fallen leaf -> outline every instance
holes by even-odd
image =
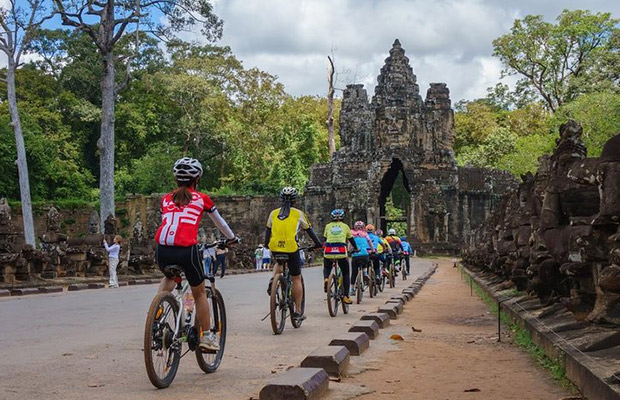
[[[101,383],[90,383],[89,382],[88,387],[94,388],[101,387],[105,386],[105,384]]]
[[[402,341],[404,340],[402,336],[397,334],[394,334],[390,336],[390,339],[395,340]]]
[[[393,394],[396,392],[392,391],[382,391],[381,394]]]
[[[74,354],[72,353],[63,353],[62,356],[71,356]]]
[[[278,371],[275,370],[271,370],[271,373],[274,374]]]
[[[473,389],[467,389],[463,391],[465,392],[481,392],[481,390],[477,388],[471,388]]]
[[[413,332],[422,332],[422,330],[420,329],[416,329],[416,328],[412,326],[412,328],[411,326]]]

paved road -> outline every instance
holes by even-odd
[[[273,336],[268,319],[260,321],[269,309],[266,288],[269,275],[265,273],[231,276],[217,281],[218,287],[224,294],[228,318],[228,335],[225,355],[221,367],[213,374],[206,375],[198,367],[192,353],[182,360],[176,379],[169,389],[155,390],[148,380],[144,367],[142,347],[144,322],[149,304],[156,291],[156,285],[126,287],[113,290],[109,289],[4,299],[0,301],[0,399],[28,399],[42,396],[46,399],[103,399],[118,398],[155,399],[172,398],[195,399],[213,398],[224,399],[247,399],[257,396],[263,385],[277,373],[291,366],[297,366],[308,353],[318,346],[327,344],[332,337],[347,331],[347,326],[359,319],[360,313],[373,311],[393,294],[398,293],[405,285],[398,279],[396,287],[381,294],[375,299],[365,298],[362,304],[352,306],[347,316],[340,312],[336,318],[329,317],[322,289],[322,268],[315,267],[304,270],[307,293],[307,319],[300,329],[293,329],[289,321],[281,336]],[[431,261],[417,260],[413,264],[412,279],[431,266]]]

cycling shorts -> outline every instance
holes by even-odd
[[[297,276],[301,275],[301,259],[299,251],[295,251],[297,252],[289,253],[277,252],[273,252],[273,259],[276,263],[280,263],[277,261],[278,255],[282,254],[283,255],[288,255],[288,268],[291,276]]]
[[[202,255],[197,245],[187,247],[177,246],[167,246],[159,244],[156,249],[156,261],[161,271],[169,278],[173,278],[173,276],[169,275],[164,272],[164,267],[170,265],[178,265],[184,270],[185,276],[190,286],[195,287],[200,285],[204,280],[203,260]]]

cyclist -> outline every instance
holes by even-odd
[[[331,272],[333,260],[336,260],[341,270],[343,278],[343,288],[345,295],[342,303],[351,304],[352,302],[349,296],[350,282],[350,270],[347,258],[347,239],[355,249],[357,249],[349,226],[342,221],[344,217],[344,210],[340,209],[333,209],[330,214],[332,221],[326,225],[324,232],[324,238],[325,242],[324,249],[324,267],[323,271],[324,281],[324,291],[327,292],[327,288],[329,284],[329,276]]]
[[[175,190],[163,196],[161,201],[162,225],[158,228],[155,238],[157,244],[156,259],[160,269],[164,272],[164,267],[175,264],[181,267],[190,286],[195,301],[196,311],[196,317],[201,327],[199,348],[206,350],[219,351],[219,345],[216,337],[210,330],[210,314],[206,296],[204,281],[204,270],[202,264],[202,258],[197,243],[198,229],[204,212],[206,212],[217,227],[228,238],[227,244],[238,243],[238,239],[221,216],[209,196],[196,190],[203,172],[203,168],[198,160],[187,157],[183,157],[175,162],[173,169],[174,178],[178,186]],[[171,276],[167,275],[162,279],[158,291],[172,291],[176,284]]]
[[[407,240],[406,236],[401,236],[401,242],[403,249],[403,257],[405,261],[407,275],[410,275],[410,258],[413,252],[411,246]]]
[[[402,258],[403,248],[400,238],[396,235],[396,231],[393,227],[388,230],[388,236],[385,238],[391,249],[394,261],[395,262]]]
[[[374,252],[374,247],[365,229],[365,223],[362,221],[356,221],[354,224],[354,229],[352,233],[357,250],[352,253],[352,273],[351,275],[353,279],[357,279],[359,270],[368,264],[369,260],[369,255]],[[351,290],[351,296],[355,293],[353,287]]]
[[[375,272],[375,276],[377,283],[380,282],[380,259],[383,252],[383,247],[381,238],[375,233],[375,227],[371,224],[366,225],[366,229],[368,236],[372,242],[374,251],[370,255],[370,259],[372,263]]]
[[[392,251],[390,246],[386,239],[383,236],[383,231],[380,229],[376,229],[375,234],[379,237],[380,241],[379,248],[381,249],[379,258],[382,263],[384,267],[382,272],[384,273],[386,269],[389,269],[390,264],[392,257]]]
[[[282,205],[270,213],[266,225],[265,242],[273,254],[273,259],[275,259],[277,254],[288,254],[288,266],[292,280],[292,293],[295,306],[294,318],[301,320],[305,320],[305,315],[301,314],[301,307],[303,292],[303,288],[301,278],[301,261],[299,252],[298,237],[298,232],[300,228],[307,232],[315,244],[315,249],[323,248],[322,244],[312,228],[308,218],[304,212],[294,207],[293,207],[298,198],[298,191],[292,187],[284,187],[280,194]],[[274,265],[274,275],[282,272],[282,267],[276,262]],[[268,290],[269,295],[271,288],[272,276]]]

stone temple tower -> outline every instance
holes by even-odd
[[[483,222],[497,200],[516,183],[509,173],[472,168],[461,168],[456,166],[453,149],[454,135],[454,119],[448,87],[445,83],[431,83],[424,100],[420,95],[420,87],[398,38],[393,44],[377,79],[374,95],[370,101],[366,89],[360,84],[348,85],[344,91],[339,122],[341,142],[341,148],[330,163],[313,165],[304,198],[306,209],[320,229],[329,219],[329,211],[335,207],[344,208],[351,221],[359,219],[387,229],[391,221],[386,215],[386,201],[400,173],[410,197],[410,204],[401,222],[406,222],[408,235],[421,251],[456,251],[462,238]]]

